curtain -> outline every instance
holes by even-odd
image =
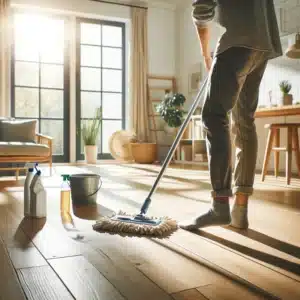
[[[137,8],[131,8],[132,26],[132,30],[131,34],[132,38],[131,49],[131,105],[130,117],[132,131],[134,131],[138,140],[145,142],[150,141],[149,118],[149,109],[147,95],[148,58],[148,38],[147,9]]]
[[[9,110],[8,112],[9,102],[9,94],[10,86],[9,88],[10,78],[10,50],[9,33],[10,29],[9,22],[9,0],[0,0],[0,116],[8,116]]]

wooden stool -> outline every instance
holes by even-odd
[[[292,151],[295,151],[295,156],[298,169],[298,174],[300,177],[300,152],[299,145],[298,128],[300,127],[300,123],[280,123],[276,124],[268,124],[264,127],[269,129],[267,144],[264,159],[262,173],[262,181],[264,181],[267,172],[267,168],[271,153],[272,149],[274,152],[274,172],[276,177],[278,177],[279,165],[279,157],[280,151],[286,152],[286,182],[288,186],[291,181],[292,157]],[[287,129],[287,147],[280,147],[280,129],[282,128]],[[275,145],[273,146],[273,141]]]

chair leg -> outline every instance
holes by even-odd
[[[280,155],[279,151],[275,151],[274,154],[274,173],[276,178],[278,177],[279,173],[279,163]],[[279,147],[280,145],[280,128],[276,128],[278,129],[275,129],[275,147]]]
[[[52,161],[52,157],[49,163],[50,171],[50,175],[51,177],[53,173],[52,170],[52,164],[53,166]]]
[[[270,157],[271,154],[274,137],[274,129],[270,128],[272,129],[269,129],[267,144],[267,146],[265,152],[263,165],[262,174],[262,179],[260,180],[264,181],[267,172],[267,168]]]
[[[300,178],[300,149],[299,142],[298,129],[299,128],[295,127],[293,133],[293,146],[295,153],[296,162],[298,170],[298,175]]]
[[[16,169],[15,171],[16,181],[20,180],[19,179],[19,169]]]
[[[286,181],[287,185],[290,185],[291,179],[291,175],[292,157],[292,138],[293,128],[288,128],[287,141],[287,145],[286,162]]]

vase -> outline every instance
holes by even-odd
[[[85,145],[85,157],[86,163],[91,164],[95,164],[97,163],[98,147],[95,145]]]
[[[282,99],[283,106],[284,105],[292,105],[293,103],[293,95],[291,94],[283,94]]]
[[[176,135],[176,129],[175,127],[171,127],[167,124],[165,124],[164,128],[164,132],[168,135],[172,136]]]

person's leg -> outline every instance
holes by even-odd
[[[256,52],[246,48],[240,48],[231,48],[214,58],[208,81],[207,93],[202,113],[202,119],[206,135],[208,159],[212,189],[212,207],[208,212],[193,219],[182,222],[178,225],[182,228],[190,230],[192,229],[215,225],[225,225],[230,223],[229,197],[232,196],[231,184],[232,178],[231,155],[231,145],[229,127],[229,119],[228,114],[234,106],[248,74],[255,64]]]
[[[257,59],[257,64],[255,68],[247,77],[241,90],[238,101],[232,111],[233,127],[233,133],[235,134],[236,158],[234,174],[234,185],[233,194],[235,195],[234,204],[231,214],[231,225],[238,228],[245,229],[249,227],[248,218],[248,198],[253,192],[253,187],[257,156],[257,136],[254,115],[257,107],[259,94],[259,88],[267,63],[262,52]]]

